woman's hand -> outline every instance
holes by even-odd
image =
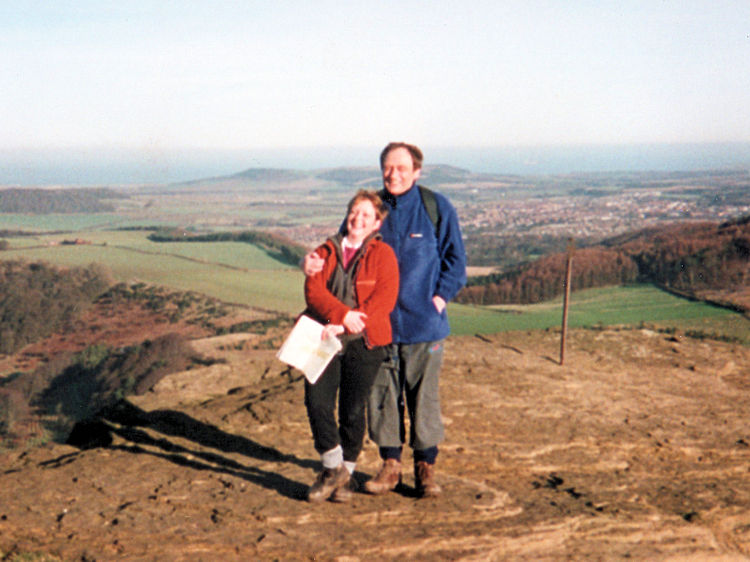
[[[363,331],[365,327],[365,321],[368,317],[364,312],[351,310],[345,315],[343,322],[344,327],[351,333],[359,333]]]
[[[345,332],[344,326],[340,325],[328,324],[322,329],[321,339],[326,339],[337,336]]]

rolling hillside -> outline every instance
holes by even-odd
[[[750,312],[750,216],[724,222],[681,223],[625,234],[605,241],[598,245],[573,251],[571,290],[639,282],[652,283],[689,297],[717,301],[746,313]],[[459,297],[459,302],[488,305],[497,304],[542,302],[563,293],[566,266],[568,254],[556,253],[529,263],[507,273],[490,275],[472,279]]]

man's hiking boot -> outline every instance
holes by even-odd
[[[395,489],[401,482],[401,461],[394,459],[386,459],[377,475],[369,481],[365,482],[364,487],[366,492],[376,495],[383,494]]]
[[[331,502],[342,503],[346,503],[350,501],[359,488],[357,480],[351,475],[346,483],[336,488],[330,498]]]
[[[435,465],[423,461],[415,462],[414,468],[415,478],[415,486],[418,496],[422,498],[431,498],[438,497],[442,492],[441,488],[437,483],[435,479]]]
[[[327,500],[337,488],[346,484],[350,478],[349,472],[343,463],[335,468],[324,468],[319,474],[312,486],[308,489],[307,500],[313,503],[318,503]]]

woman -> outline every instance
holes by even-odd
[[[323,468],[308,492],[308,500],[312,502],[330,500],[341,502],[349,500],[356,486],[353,474],[357,458],[362,448],[365,429],[365,405],[378,369],[387,356],[386,346],[391,343],[390,311],[394,308],[398,293],[398,267],[395,255],[391,248],[381,240],[378,231],[386,214],[383,203],[374,191],[360,190],[349,203],[344,227],[340,233],[330,238],[315,251],[326,260],[322,271],[307,278],[305,282],[306,313],[325,325],[323,337],[341,337],[344,348],[331,362],[314,385],[305,380],[305,401],[316,450],[320,452]],[[338,424],[335,409],[338,392]]]

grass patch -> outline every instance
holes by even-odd
[[[0,218],[0,229],[36,231],[75,231],[106,226],[123,225],[131,221],[120,215],[109,213],[84,213],[62,214],[27,214],[1,213]]]
[[[68,267],[100,263],[106,266],[117,281],[128,283],[139,281],[187,291],[196,291],[229,303],[234,303],[287,313],[298,313],[305,307],[302,291],[303,276],[300,270],[278,261],[262,249],[250,244],[238,242],[192,243],[156,243],[146,239],[147,233],[139,231],[97,231],[76,233],[76,237],[91,241],[92,245],[43,246],[45,242],[65,238],[58,236],[42,237],[38,239],[38,247],[0,253],[0,259],[12,259],[20,257],[30,261],[39,260]]]
[[[567,326],[573,328],[616,326],[636,326],[649,325],[661,329],[677,329],[688,334],[699,334],[705,338],[739,342],[750,346],[750,320],[739,314],[730,310],[677,297],[650,285],[636,285],[625,287],[612,287],[586,290],[572,293]],[[542,303],[524,306],[474,307],[450,304],[452,334],[461,335],[519,330],[536,330],[562,327],[562,298]]]

